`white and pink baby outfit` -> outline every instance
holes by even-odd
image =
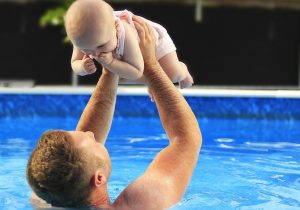
[[[156,54],[157,60],[172,52],[176,51],[176,48],[172,40],[164,27],[159,24],[153,22],[144,18],[149,25],[153,27],[157,41],[156,39]],[[115,18],[116,22],[117,29],[118,45],[117,43],[116,54],[120,59],[123,55],[124,53],[125,35],[126,37],[124,25],[122,24],[121,20],[125,20],[126,21],[133,27],[137,34],[132,18],[134,14],[129,11],[125,10],[121,11],[114,11]]]

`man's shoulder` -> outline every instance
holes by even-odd
[[[158,177],[148,176],[143,175],[126,187],[118,197],[115,201],[113,205],[118,209],[126,210],[127,209],[164,209],[161,207],[165,206],[165,201],[168,200],[168,195],[162,189],[165,183]]]
[[[137,180],[135,181],[125,188],[117,198],[113,204],[114,207],[116,207],[116,209],[124,209],[124,210],[128,209],[132,209],[132,208],[134,204],[138,204],[140,200],[140,196],[142,192],[138,189],[141,189],[139,188]]]

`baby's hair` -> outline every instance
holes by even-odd
[[[113,19],[113,8],[108,4],[104,1],[100,0],[77,0],[69,7],[64,18],[65,22],[65,27],[67,35],[71,38],[82,37],[87,31],[91,30],[94,26],[100,22],[104,22],[111,16]]]

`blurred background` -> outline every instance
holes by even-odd
[[[179,58],[188,65],[190,71],[193,76],[196,85],[210,87],[237,87],[269,89],[300,89],[299,49],[300,45],[300,0],[151,0],[107,0],[115,10],[127,9],[137,14],[161,24],[167,29],[177,47]],[[72,48],[70,44],[65,41],[65,34],[62,21],[63,14],[72,0],[0,0],[1,49],[0,54],[1,65],[0,76],[0,86],[12,86],[16,80],[23,82],[28,85],[94,85],[101,71],[89,76],[81,77],[77,80],[72,74],[70,63]]]

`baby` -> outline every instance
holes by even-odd
[[[79,75],[93,74],[96,70],[93,59],[97,61],[104,67],[110,71],[119,75],[120,77],[133,82],[143,82],[143,77],[144,61],[139,46],[139,39],[135,28],[132,19],[133,14],[127,10],[121,11],[114,11],[110,5],[101,0],[77,0],[71,5],[66,14],[65,19],[65,26],[67,34],[73,45],[73,51],[71,61],[72,69]],[[176,52],[176,48],[165,28],[158,24],[148,20],[145,20],[153,27],[157,39],[156,46],[156,56],[158,61],[172,82],[179,82],[180,89],[192,86],[193,82],[193,78],[189,73],[186,65],[178,60]]]

